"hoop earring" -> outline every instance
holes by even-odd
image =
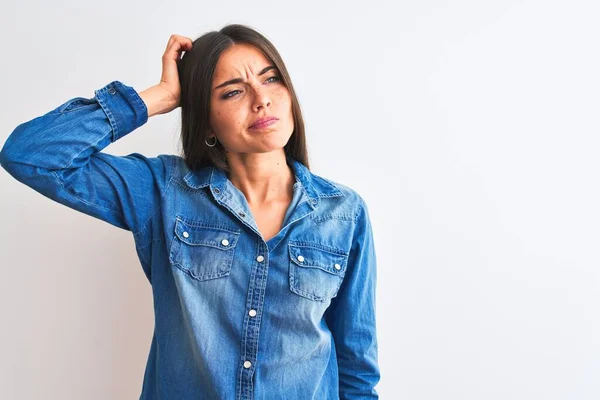
[[[216,136],[212,137],[214,138],[214,143],[211,144],[207,142],[206,138],[205,140],[205,144],[209,147],[214,147],[216,145],[217,141],[217,140]]]

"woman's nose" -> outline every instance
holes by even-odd
[[[263,88],[255,88],[255,92],[254,103],[253,107],[254,111],[258,111],[262,108],[267,108],[271,106],[271,100],[267,90]]]

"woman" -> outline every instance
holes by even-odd
[[[17,126],[0,152],[0,164],[16,179],[57,202],[132,232],[141,265],[153,289],[155,326],[141,394],[142,399],[298,399],[378,398],[374,387],[379,380],[375,315],[376,261],[368,210],[362,198],[348,187],[313,174],[309,169],[302,115],[288,72],[277,50],[264,36],[247,26],[229,25],[217,32],[208,33],[194,40],[178,35],[171,36],[162,59],[163,69],[160,83],[140,93],[116,80],[95,91],[94,98],[74,97],[46,114]],[[135,130],[152,116],[169,112],[181,106],[183,157],[163,154],[151,159],[138,153],[115,157],[100,150]]]

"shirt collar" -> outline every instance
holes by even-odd
[[[318,205],[321,198],[344,196],[341,190],[332,182],[314,174],[305,166],[295,159],[288,156],[287,161],[294,173],[296,181],[300,182],[308,198],[308,202],[314,207]],[[189,171],[184,177],[184,181],[190,188],[197,189],[208,186],[214,191],[216,189],[223,190],[228,179],[225,171],[219,168],[212,166]]]

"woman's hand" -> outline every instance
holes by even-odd
[[[182,51],[189,51],[192,47],[193,40],[187,37],[173,34],[170,38],[165,51],[162,57],[162,73],[160,83],[140,93],[140,96],[144,101],[148,109],[148,117],[158,114],[168,113],[179,106],[180,102],[181,89],[177,65],[177,61],[181,58]]]

